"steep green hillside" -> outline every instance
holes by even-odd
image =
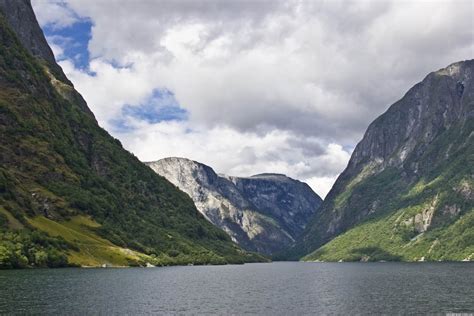
[[[155,173],[122,147],[120,143],[99,126],[81,96],[77,93],[56,64],[52,65],[49,56],[50,49],[40,46],[46,42],[37,24],[28,1],[1,1],[0,8],[4,11],[0,18],[0,236],[0,267],[49,266],[62,266],[68,264],[109,264],[114,265],[151,263],[155,264],[216,263],[241,262],[263,259],[244,252],[223,232],[204,219],[187,195]],[[16,15],[22,20],[21,29],[13,30]],[[110,247],[105,251],[98,251],[100,245]],[[30,42],[34,43],[30,48],[23,45]],[[86,223],[80,221],[90,217]]]
[[[371,124],[362,140],[357,146],[346,169],[340,176],[323,204],[321,212],[313,220],[296,247],[292,249],[290,254],[293,258],[308,254],[303,260],[459,260],[474,260],[474,60],[457,63],[429,75],[423,81],[412,88],[405,96]]]
[[[463,142],[472,135],[473,125],[471,119],[469,128],[463,129],[464,133],[451,139],[452,133],[446,133],[432,145],[442,147],[444,142],[457,150],[452,152],[450,158],[415,183],[403,183],[403,176],[394,169],[385,171],[376,177],[363,181],[353,189],[372,201],[376,200],[387,201],[375,215],[369,216],[360,224],[339,236],[313,253],[303,258],[303,260],[343,261],[366,260],[402,260],[406,261],[427,260],[455,260],[474,259],[474,211],[472,198],[474,155],[474,146]],[[433,162],[439,159],[434,152],[429,152],[425,155],[434,155],[424,160]]]

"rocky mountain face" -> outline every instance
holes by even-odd
[[[121,146],[120,142],[99,127],[86,103],[56,63],[33,13],[30,2],[26,0],[0,0],[0,267],[10,267],[82,265],[143,265],[224,263],[263,260],[260,256],[247,253],[230,240],[229,236],[208,222],[196,209],[192,200],[165,179],[157,175]]]
[[[431,73],[422,81],[409,90],[404,97],[393,105],[369,126],[363,138],[356,147],[345,171],[340,175],[319,211],[297,244],[288,254],[293,258],[310,253],[307,260],[474,260],[474,124],[474,60],[455,63],[441,70]]]
[[[221,228],[230,235],[233,240],[246,249],[270,255],[291,245],[304,229],[310,218],[314,215],[322,201],[320,197],[306,184],[279,174],[261,174],[246,178],[234,177],[216,174],[213,169],[203,164],[184,158],[166,158],[158,161],[147,163],[153,170],[167,179],[189,195],[193,200],[198,210],[212,223]]]
[[[64,81],[70,83],[64,74],[60,66],[56,64],[54,55],[46,40],[43,35],[42,31],[38,24],[32,8],[28,0],[19,0],[15,1],[9,0],[0,0],[0,9],[4,14],[4,16],[10,26],[15,32],[23,47],[33,56],[47,63],[50,69],[54,70],[56,77],[60,77]]]

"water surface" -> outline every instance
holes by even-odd
[[[91,314],[240,314],[278,315],[299,314],[350,314],[385,313],[420,314],[457,312],[474,312],[474,264],[470,263],[308,263],[286,262],[241,265],[113,269],[57,269],[0,271],[0,313],[40,313],[78,315]]]

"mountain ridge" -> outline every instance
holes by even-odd
[[[363,138],[356,147],[346,168],[339,177],[323,203],[320,214],[312,220],[296,247],[286,254],[293,259],[306,254],[305,260],[389,260],[461,260],[472,257],[474,246],[468,239],[473,233],[473,198],[472,193],[474,174],[473,136],[474,98],[473,85],[474,59],[455,63],[429,74],[419,83],[415,85],[398,101],[370,124]],[[448,244],[456,240],[457,246],[446,250],[444,243]],[[446,231],[460,229],[450,236]]]
[[[292,243],[301,232],[309,218],[314,214],[321,200],[311,189],[307,184],[280,174],[261,174],[248,177],[237,177],[218,174],[209,166],[186,158],[174,157],[169,157],[153,162],[146,162],[154,171],[163,176],[189,195],[194,201],[199,211],[213,224],[224,229],[231,237],[245,249],[271,255]]]

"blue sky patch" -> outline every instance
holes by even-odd
[[[167,121],[183,121],[188,119],[188,112],[179,105],[175,98],[173,93],[167,90],[155,90],[150,98],[149,97],[146,101],[139,105],[126,105],[122,107],[122,115],[119,119],[115,119],[111,121],[112,124],[117,131],[124,132],[134,130],[134,127],[129,125],[126,118],[132,118],[152,124]]]
[[[128,119],[131,118],[153,124],[165,121],[179,121],[186,120],[188,116],[188,112],[179,105],[175,98],[173,93],[167,90],[160,90],[158,89],[153,91],[152,95],[141,104],[137,105],[133,105],[127,104],[122,107],[120,117],[111,119],[110,122],[115,130],[121,132],[133,131],[135,127],[131,125]],[[91,32],[93,24],[91,20],[87,18],[82,18],[72,25],[64,27],[59,27],[53,24],[43,26],[43,30],[49,43],[60,47],[63,51],[62,56],[56,56],[56,60],[69,60],[74,63],[75,68],[82,70],[93,76],[95,74],[90,72],[89,65],[90,56],[88,48],[88,44],[92,36]],[[124,65],[120,65],[112,61],[108,62],[115,68],[126,68],[133,67],[133,64]]]
[[[61,58],[60,56],[56,56],[57,59],[67,59],[72,61],[77,69],[87,70],[89,66],[89,57],[88,44],[91,38],[92,21],[89,19],[84,18],[70,26],[59,28],[55,25],[49,25],[43,26],[43,30],[48,41],[49,42],[60,47],[64,50],[64,56]]]

